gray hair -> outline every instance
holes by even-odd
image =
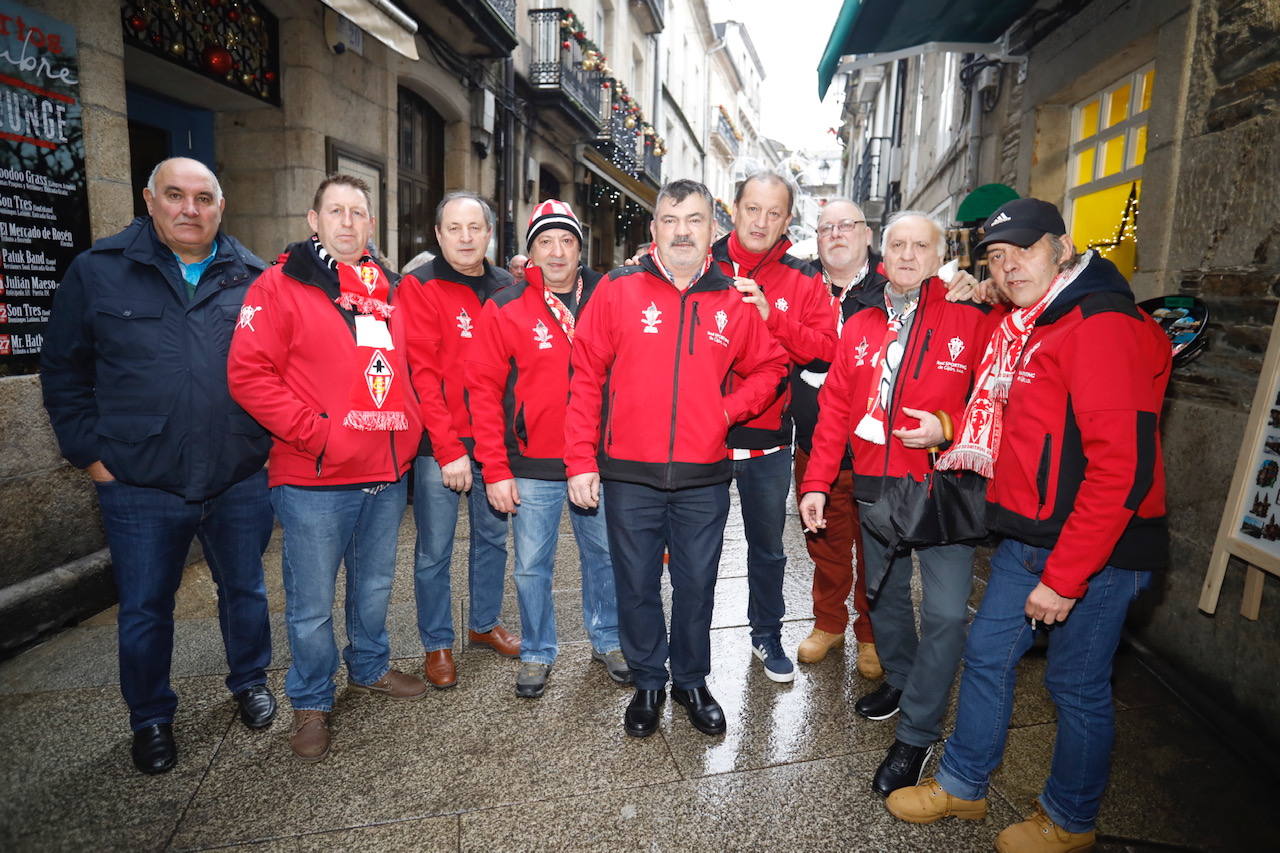
[[[477,203],[481,206],[487,226],[491,231],[496,225],[496,216],[492,208],[484,199],[474,192],[465,191],[455,191],[445,194],[437,205],[435,212],[435,221],[437,225],[442,218],[445,207],[450,203],[457,200],[468,199]]]
[[[939,260],[944,259],[946,254],[946,233],[944,225],[937,217],[922,211],[904,210],[892,214],[886,222],[882,231],[880,250],[883,256],[888,244],[891,231],[900,222],[909,218],[919,218],[924,220],[933,228],[935,235],[935,246]]]
[[[199,161],[186,157],[170,157],[160,161],[155,165],[148,178],[146,188],[154,197],[157,193],[156,183],[158,174],[164,166],[177,160],[191,160],[199,164],[206,169],[213,183],[215,205],[222,202],[223,194],[219,180],[212,170]]]
[[[793,214],[798,187],[792,177],[778,170],[765,168],[754,171],[749,174],[737,185],[733,201],[735,206],[739,203],[746,188],[749,184],[756,181],[769,183],[776,182],[781,183],[788,192],[788,212]]]
[[[711,214],[714,214],[715,204],[712,194],[704,184],[690,179],[677,179],[664,184],[660,190],[655,201],[655,213],[657,208],[663,201],[668,199],[677,204],[681,203],[692,195],[697,195],[705,201]]]

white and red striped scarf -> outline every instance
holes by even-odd
[[[1001,442],[1003,413],[1016,371],[1019,367],[1025,347],[1038,319],[1055,299],[1084,270],[1089,258],[1087,254],[1076,266],[1057,275],[1047,292],[1034,304],[1025,308],[1016,308],[1007,313],[988,343],[978,370],[978,377],[962,417],[961,431],[954,444],[937,460],[936,470],[972,470],[984,477],[991,478]]]
[[[888,418],[887,408],[895,374],[903,357],[904,345],[897,340],[904,321],[914,313],[919,303],[919,295],[923,290],[923,283],[915,298],[908,300],[901,312],[894,311],[887,284],[884,295],[887,318],[886,330],[877,353],[872,357],[871,364],[879,362],[880,370],[872,380],[868,393],[867,411],[855,428],[855,435],[869,442],[884,446],[887,440],[886,422]]]
[[[569,342],[573,342],[576,325],[576,320],[572,312],[564,302],[549,288],[544,285],[543,290],[544,299],[549,309],[561,328]],[[584,286],[583,279],[580,273],[577,280],[574,301],[575,305],[580,305]]]

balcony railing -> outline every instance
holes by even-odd
[[[654,154],[655,146],[652,140],[647,140],[648,144],[643,145],[643,153],[641,177],[647,179],[656,187],[662,187],[661,167],[662,158]]]
[[[886,175],[886,155],[889,149],[890,137],[870,137],[866,141],[859,164],[854,172],[853,185],[850,189],[852,200],[859,204],[874,200],[885,199],[887,186]]]
[[[600,129],[596,137],[596,145],[621,171],[633,176],[638,172],[641,155],[638,150],[641,137],[637,133],[637,120],[631,116],[632,127],[627,126],[629,104],[623,101],[620,95],[618,81],[610,79],[608,89],[601,88]]]
[[[723,143],[733,156],[737,157],[739,150],[739,141],[736,132],[723,112],[718,112],[718,118],[716,129],[721,138]]]
[[[587,71],[582,68],[583,57],[581,47],[575,39],[563,39],[560,23],[563,11],[559,8],[529,9],[532,28],[531,60],[529,70],[529,81],[535,90],[545,96],[561,96],[569,107],[569,111],[580,124],[594,133],[599,127],[601,92],[601,73],[595,70]],[[561,41],[568,41],[569,47],[565,48]]]

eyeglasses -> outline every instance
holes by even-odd
[[[836,223],[825,223],[818,226],[816,230],[819,237],[830,237],[835,232],[843,234],[849,233],[859,226],[865,224],[865,220],[844,219]]]

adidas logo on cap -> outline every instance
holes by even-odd
[[[1002,211],[990,222],[988,227],[992,227],[1011,221],[1011,217],[1006,213]]]

